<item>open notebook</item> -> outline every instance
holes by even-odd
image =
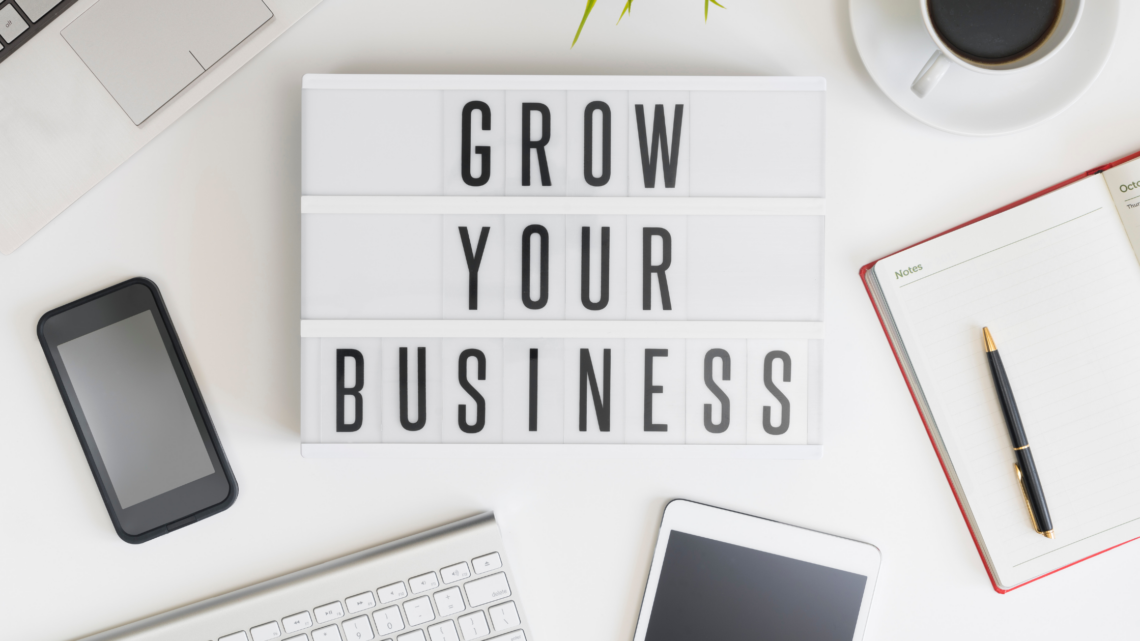
[[[1140,230],[1140,159],[1097,170],[864,267],[863,278],[996,590],[1003,593],[1140,536],[1140,393]],[[1055,529],[1054,541],[1035,533],[1013,466],[1015,459],[983,349],[982,326],[989,327],[999,348],[1031,443]]]

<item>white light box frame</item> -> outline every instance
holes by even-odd
[[[823,272],[823,80],[811,78],[683,78],[430,76],[309,76],[303,85],[301,385],[302,455],[322,457],[403,456],[553,456],[815,458],[822,455]]]

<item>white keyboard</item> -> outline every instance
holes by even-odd
[[[493,514],[488,513],[364,551],[89,637],[83,641],[156,641],[160,639],[208,639],[212,641],[468,641],[528,641],[526,620]]]

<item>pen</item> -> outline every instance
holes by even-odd
[[[1032,454],[1002,361],[988,327],[983,327],[983,333],[985,348],[994,382],[1017,461],[1014,465],[1016,475],[1021,487],[1035,530],[1050,539],[1054,538],[1053,527],[1046,502]]]

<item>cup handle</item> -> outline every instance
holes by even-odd
[[[949,69],[951,64],[949,59],[937,48],[911,85],[912,92],[920,98],[924,98],[941,80]]]

